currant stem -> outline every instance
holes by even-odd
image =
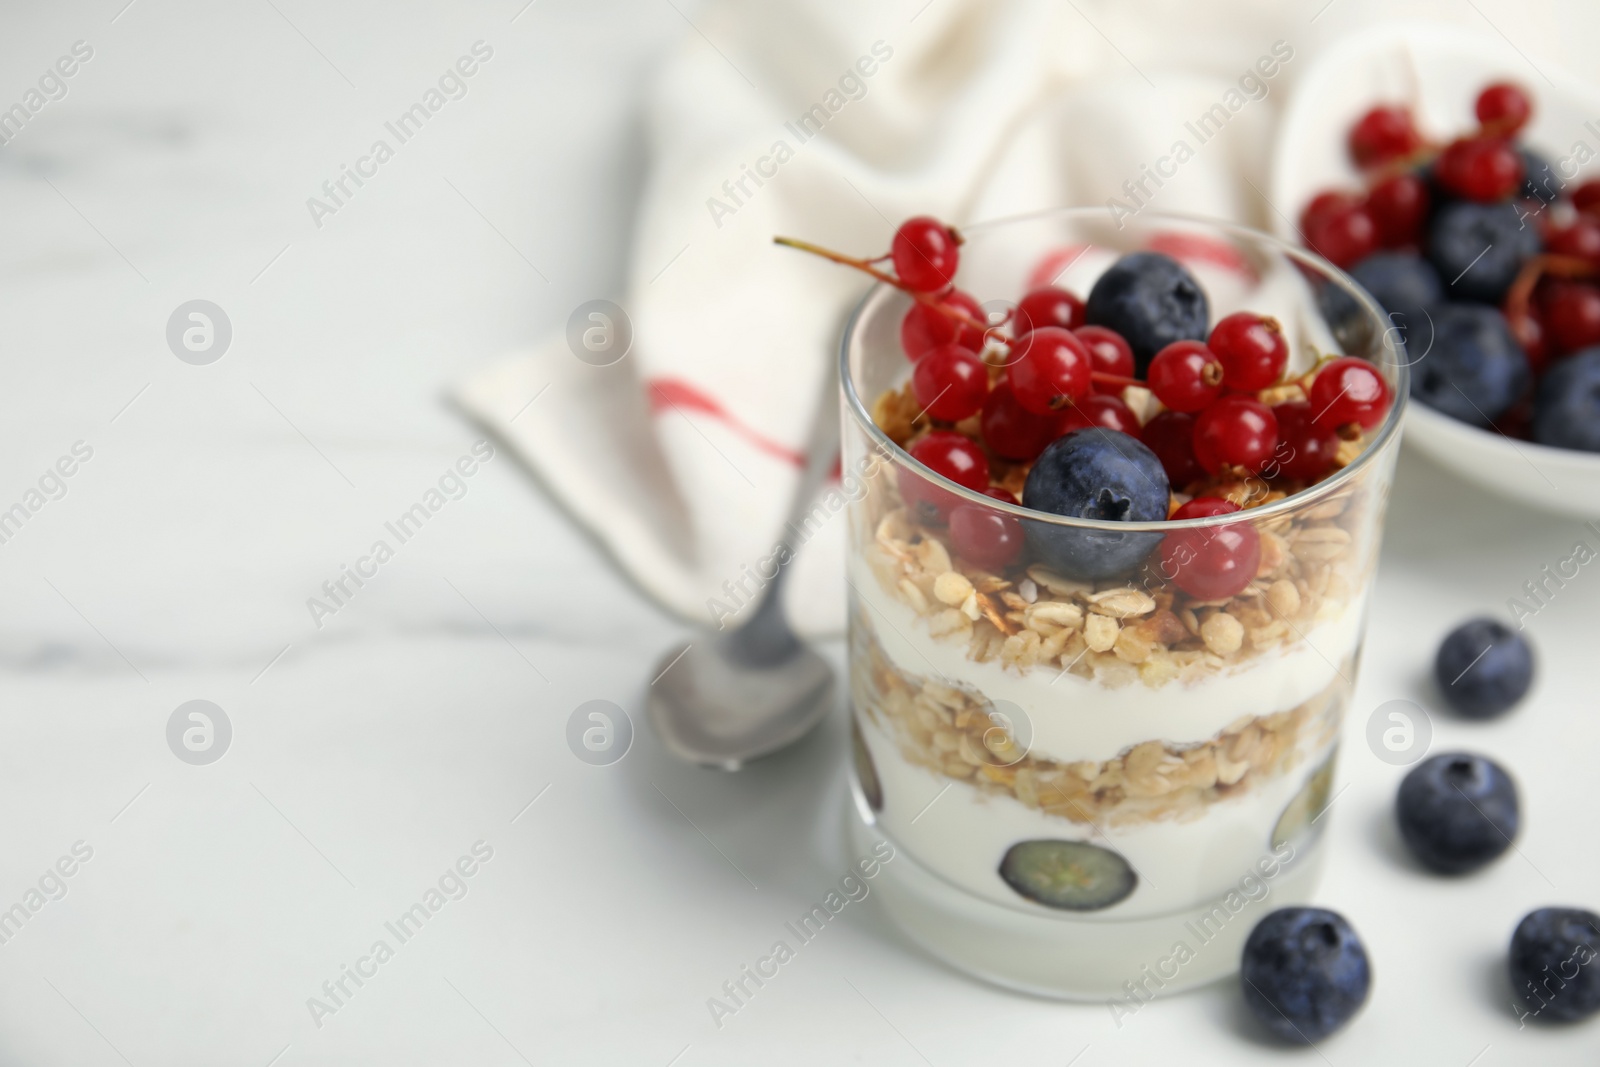
[[[945,304],[937,294],[913,290],[896,277],[873,266],[892,257],[887,255],[871,259],[851,257],[803,240],[775,235],[774,243],[818,256],[827,260],[857,269],[879,281],[905,292],[918,302],[931,307],[948,318],[978,331],[986,336],[991,325],[973,317],[962,309]]]
[[[1577,257],[1552,254],[1542,254],[1531,258],[1523,264],[1505,299],[1505,312],[1508,318],[1523,319],[1529,316],[1532,295],[1540,278],[1546,275],[1564,278],[1578,278],[1594,276],[1596,269],[1586,261]]]

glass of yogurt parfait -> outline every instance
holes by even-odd
[[[972,974],[1035,994],[1136,1003],[1234,972],[1246,934],[1270,909],[1310,899],[1318,877],[1344,711],[1353,686],[1407,385],[1402,343],[1379,308],[1341,272],[1319,258],[1249,229],[1172,215],[1110,221],[1104,209],[1077,209],[1004,220],[962,230],[957,288],[983,301],[994,326],[981,348],[991,391],[1008,377],[1019,350],[1005,303],[1048,284],[1085,295],[1129,253],[1155,251],[1178,263],[1203,294],[1199,313],[1206,330],[1234,311],[1273,317],[1288,347],[1286,371],[1258,397],[1307,409],[1314,378],[1335,356],[1365,360],[1389,388],[1382,415],[1306,444],[1285,422],[1272,460],[1253,472],[1225,465],[1160,482],[1156,519],[1134,522],[1109,494],[1097,519],[1027,508],[1045,459],[1009,459],[994,447],[1004,412],[941,423],[918,399],[902,333],[913,299],[890,285],[875,286],[848,321],[841,352],[845,469],[860,473],[867,490],[851,503],[848,563],[854,798],[851,831],[861,849],[887,839],[899,859],[884,867],[879,891],[892,918],[925,949]],[[986,454],[988,477],[961,484],[915,458],[939,434],[965,436]],[[1130,435],[1147,441],[1162,406],[1147,387],[1109,385],[1137,421]],[[1172,521],[1166,514],[1194,496],[1239,506]],[[1295,447],[1332,449],[1309,477]],[[1112,433],[1103,457],[1115,467],[1129,440]]]

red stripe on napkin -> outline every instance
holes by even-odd
[[[669,408],[680,412],[691,411],[708,416],[724,424],[759,450],[799,466],[804,466],[805,458],[801,453],[767,437],[738,419],[719,402],[690,383],[675,378],[653,378],[646,383],[652,415]]]

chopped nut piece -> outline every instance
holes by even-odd
[[[1031,603],[1037,600],[1038,596],[1038,585],[1030,578],[1024,578],[1017,586],[1018,591],[1024,600]]]
[[[1281,616],[1291,618],[1299,613],[1301,602],[1299,592],[1294,583],[1286,579],[1279,579],[1268,588],[1266,597],[1273,610]]]
[[[1087,617],[1084,623],[1084,634],[1086,643],[1089,649],[1096,652],[1106,652],[1115,645],[1120,628],[1118,623],[1112,618],[1106,615],[1094,614]]]
[[[1088,596],[1093,612],[1118,618],[1132,618],[1148,614],[1156,609],[1156,602],[1152,597],[1140,590],[1126,587],[1118,587]]]
[[[1094,592],[1092,584],[1067,578],[1052,571],[1040,564],[1034,564],[1027,569],[1027,575],[1039,585],[1060,596],[1088,596]]]
[[[928,610],[928,603],[920,588],[908,578],[902,578],[899,582],[897,587],[908,604],[919,614],[926,614]]]
[[[937,599],[945,604],[953,606],[960,605],[974,593],[974,587],[968,578],[956,571],[946,571],[939,574],[934,584],[934,593]]]
[[[1084,613],[1082,608],[1075,604],[1058,601],[1042,601],[1031,605],[1024,614],[1030,627],[1038,620],[1060,627],[1075,629],[1081,626],[1084,620]]]
[[[1244,635],[1244,627],[1239,620],[1226,613],[1218,612],[1201,624],[1201,636],[1207,647],[1218,655],[1226,656],[1238,651],[1242,646]]]
[[[916,547],[916,553],[926,569],[934,575],[941,575],[952,570],[952,564],[948,551],[942,542],[932,537],[927,537]]]

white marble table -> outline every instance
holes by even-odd
[[[720,1064],[1261,1063],[1283,1054],[1256,1040],[1227,984],[1154,1005],[1116,1027],[1107,1009],[1018,998],[953,975],[901,940],[869,901],[847,912],[719,1029],[705,1003],[844,874],[842,714],[794,750],[730,776],[675,764],[645,729],[639,705],[658,652],[685,629],[644,602],[503,456],[489,463],[319,628],[305,606],[469,449],[477,434],[440,403],[442,384],[617,287],[641,160],[639,89],[662,48],[687,30],[672,5],[622,2],[344,5],[248,0],[236,5],[119,0],[8,10],[0,45],[0,105],[7,106],[80,39],[94,54],[1,150],[0,510],[11,507],[78,441],[93,455],[0,546],[0,907],[39,905],[0,945],[0,1062],[24,1064]],[[1356,921],[1376,961],[1376,995],[1357,1025],[1320,1048],[1330,1064],[1592,1062],[1600,1030],[1519,1029],[1497,967],[1514,920],[1544,902],[1600,904],[1592,758],[1600,743],[1591,686],[1600,576],[1586,571],[1531,622],[1544,668],[1534,702],[1502,723],[1475,727],[1437,718],[1437,742],[1497,752],[1526,784],[1528,824],[1518,852],[1475,879],[1442,883],[1400,857],[1386,811],[1400,772],[1370,756],[1351,729],[1323,898]],[[1466,612],[1494,611],[1578,536],[1577,522],[1508,510],[1410,456],[1401,470],[1354,717],[1398,696],[1430,703],[1424,668],[1437,635]],[[495,50],[456,99],[317,225],[305,204],[480,38]],[[564,741],[568,715],[591,698],[621,704],[640,726],[627,757],[606,768],[580,763]],[[163,335],[173,309],[194,298],[216,302],[233,324],[229,351],[206,367],[176,360]],[[165,734],[174,708],[196,698],[221,706],[234,732],[225,758],[202,767],[176,759]],[[388,928],[441,881],[450,898],[403,940]]]

